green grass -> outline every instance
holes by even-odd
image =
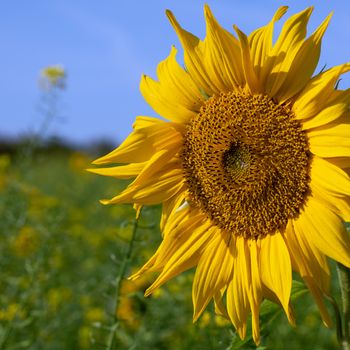
[[[114,316],[115,279],[121,267],[131,234],[134,211],[130,205],[103,206],[97,200],[112,197],[128,183],[90,174],[82,170],[88,165],[89,159],[82,154],[43,153],[31,157],[0,155],[0,262],[1,268],[0,291],[0,349],[105,349]],[[243,346],[237,339],[230,324],[215,316],[211,305],[196,324],[192,323],[191,287],[193,270],[172,280],[149,298],[144,298],[142,294],[155,276],[148,276],[135,283],[123,281],[117,314],[120,321],[116,336],[117,344],[116,349],[138,349],[142,350],[167,349],[228,349],[237,343],[237,348],[248,349],[254,347],[250,341]],[[333,349],[337,347],[334,330],[327,330],[322,324],[315,304],[307,293],[302,293],[294,302],[296,308],[297,328],[292,328],[282,313],[274,309],[263,317],[262,323],[263,327],[262,348],[275,349]],[[158,226],[160,213],[158,207],[149,207],[143,211],[129,265],[127,269],[127,275],[143,264],[154,252],[161,239]]]

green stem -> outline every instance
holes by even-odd
[[[11,320],[8,324],[6,328],[4,333],[0,342],[0,349],[2,350],[6,349],[7,344],[11,333],[12,333],[13,327],[13,320]]]
[[[116,290],[114,300],[113,315],[113,323],[110,329],[107,341],[107,345],[106,350],[114,350],[116,343],[116,332],[119,325],[119,321],[117,313],[118,308],[119,304],[121,285],[121,283],[125,276],[126,270],[128,266],[131,259],[131,255],[135,241],[136,233],[138,226],[139,218],[141,213],[133,220],[133,225],[132,234],[129,242],[128,247],[123,260],[121,268],[117,277],[115,281]]]
[[[340,345],[342,341],[342,324],[341,313],[340,311],[337,303],[333,297],[329,295],[325,295],[325,298],[329,301],[333,308],[336,322],[336,327],[337,339],[339,343]]]
[[[342,350],[350,350],[350,269],[339,263],[337,263],[337,270],[339,281],[341,293],[342,305],[342,333],[341,344]]]

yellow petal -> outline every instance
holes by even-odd
[[[287,245],[290,253],[296,265],[296,269],[304,280],[319,307],[323,321],[327,327],[330,327],[332,323],[323,299],[323,294],[329,294],[330,273],[327,261],[322,253],[314,246],[309,244],[308,241],[302,231],[298,231],[298,234],[295,233],[292,222],[290,221],[287,226],[285,236]]]
[[[318,114],[311,118],[303,122],[302,126],[303,130],[307,130],[313,128],[325,125],[336,120],[341,117],[349,110],[350,98],[350,89],[345,91],[334,91],[332,95],[328,100],[328,103],[324,107]]]
[[[350,199],[348,198],[340,198],[330,197],[330,198],[334,200],[332,201],[334,205],[338,210],[338,213],[336,210],[335,213],[341,217],[343,221],[350,222]]]
[[[182,171],[179,169],[167,170],[164,174],[158,174],[156,183],[153,178],[148,179],[141,184],[134,186],[131,183],[123,192],[109,200],[107,199],[101,201],[102,204],[135,203],[145,205],[152,205],[161,203],[175,195],[183,188],[183,180]]]
[[[130,280],[134,280],[139,278],[145,273],[150,271],[153,267],[157,258],[158,254],[158,249],[157,252],[143,265],[141,269],[140,269],[135,273],[128,278]]]
[[[312,161],[311,168],[311,178],[315,185],[335,196],[350,196],[350,179],[348,175],[342,170],[338,167],[323,159],[316,156],[314,156]]]
[[[169,280],[182,273],[183,272],[188,270],[196,266],[199,260],[200,256],[198,252],[195,252],[187,255],[185,251],[181,250],[185,255],[181,258],[177,256],[176,257],[178,261],[175,261],[175,259],[171,259],[172,265],[166,265],[158,277],[155,281],[144,293],[145,297],[150,296],[154,291],[160,287]]]
[[[196,113],[184,107],[179,103],[177,105],[176,101],[172,101],[169,93],[166,94],[162,87],[160,83],[145,75],[143,75],[141,79],[140,86],[140,90],[143,96],[149,105],[161,116],[169,120],[174,121],[180,123],[187,123],[190,119],[196,115]]]
[[[135,214],[136,220],[139,219],[143,205],[142,205],[135,203],[134,205],[133,203],[133,208],[136,212],[136,216]]]
[[[105,176],[109,176],[114,177],[120,179],[127,179],[135,177],[141,172],[147,163],[148,162],[143,162],[141,163],[132,163],[124,166],[120,166],[104,168],[95,168],[85,169],[89,172]]]
[[[233,279],[229,285],[227,291],[227,309],[229,317],[236,328],[239,335],[242,339],[245,337],[247,316],[250,308],[252,314],[252,333],[254,342],[258,345],[260,341],[259,318],[259,312],[262,296],[262,287],[260,279],[258,249],[257,244],[255,240],[248,241],[242,237],[236,238],[236,249],[233,250],[234,264],[234,270]]]
[[[332,123],[319,128],[313,129],[308,131],[309,142],[310,144],[310,149],[312,153],[320,157],[350,157],[350,124],[344,124]]]
[[[350,267],[350,238],[344,227],[342,220],[334,213],[310,196],[308,199],[305,209],[293,225],[301,232],[308,236],[310,241],[324,254],[341,263],[346,266]]]
[[[274,23],[280,19],[286,12],[288,8],[287,6],[282,6],[277,10],[272,19],[267,25],[263,27],[256,30],[250,34],[248,38],[249,44],[251,51],[252,60],[254,68],[259,79],[262,85],[264,87],[268,72],[266,62],[268,57],[271,53],[272,48],[273,38]]]
[[[136,128],[124,141],[120,146],[108,154],[94,161],[93,164],[124,163],[133,163],[144,162],[150,159],[154,153],[158,150],[170,147],[180,149],[182,142],[182,135],[176,128],[178,127],[174,124],[158,120],[160,121],[152,125],[142,128]]]
[[[132,126],[134,130],[135,129],[140,129],[155,125],[156,124],[164,122],[158,118],[146,116],[137,116],[135,119],[135,121]]]
[[[199,235],[203,232],[207,231],[211,226],[205,215],[198,211],[189,207],[182,211],[183,212],[176,213],[175,218],[171,218],[175,223],[169,223],[169,226],[172,226],[172,230],[165,235],[160,248],[160,252],[156,262],[157,265],[164,267],[172,255],[176,254],[176,252],[179,248],[179,245],[185,242],[190,246],[196,238],[198,234]]]
[[[245,86],[245,81],[243,73],[240,47],[237,39],[230,33],[221,27],[214,17],[208,5],[205,5],[206,30],[205,47],[205,53],[206,67],[215,75],[215,79],[219,82],[220,88],[224,91],[231,90],[238,86]]]
[[[249,308],[249,302],[247,292],[247,285],[251,282],[248,280],[249,276],[247,268],[247,263],[245,254],[244,241],[241,237],[236,240],[237,246],[234,258],[234,272],[233,279],[229,285],[227,290],[226,299],[227,310],[231,321],[235,327],[241,339],[244,339],[246,335],[246,325]]]
[[[164,237],[162,242],[153,256],[142,268],[130,277],[130,279],[135,279],[140,277],[143,273],[148,272],[162,271],[162,270],[170,258],[178,249],[182,249],[181,244],[192,237],[193,234],[192,229],[196,229],[200,227],[205,230],[207,228],[202,225],[205,223],[206,219],[198,210],[194,210],[190,207],[186,207],[175,216],[172,221],[167,223],[167,226],[171,226],[170,231]],[[202,231],[197,230],[198,234]],[[180,237],[177,239],[174,237]]]
[[[263,91],[261,85],[258,80],[253,64],[249,45],[247,36],[236,26],[234,26],[235,31],[236,31],[240,41],[241,50],[242,58],[242,63],[246,82],[249,89],[252,93]]]
[[[309,8],[287,19],[277,40],[266,62],[266,68],[269,72],[266,84],[266,92],[271,96],[276,96],[285,80],[287,72],[288,72],[293,61],[302,44],[303,44],[306,33],[307,25],[309,18],[312,12],[313,8]]]
[[[233,264],[232,247],[229,234],[217,230],[212,241],[208,245],[203,252],[197,267],[193,283],[192,296],[194,308],[194,314],[193,319],[196,321],[215,294],[220,292],[221,289],[227,285],[232,278],[233,274]]]
[[[350,221],[350,201],[349,197],[345,196],[335,196],[323,188],[317,185],[315,181],[311,181],[310,185],[312,194],[315,198],[318,201],[327,208],[335,213],[339,216],[345,221]]]
[[[329,294],[330,284],[330,272],[327,260],[325,256],[313,243],[307,235],[307,233],[303,227],[302,228],[296,219],[295,222],[289,221],[286,232],[286,241],[289,248],[290,246],[290,251],[298,265],[302,277],[311,278],[316,280],[318,288],[325,294]]]
[[[198,113],[200,108],[204,101],[199,89],[192,80],[191,76],[180,67],[176,60],[176,50],[173,46],[168,58],[161,62],[157,68],[157,74],[159,82],[152,79],[144,75],[141,80],[140,87],[141,92],[148,104],[160,115],[169,120],[179,123],[187,123],[190,119]]]
[[[175,157],[173,157],[178,150],[176,149],[164,149],[157,152],[153,155],[139,174],[133,182],[132,185],[134,187],[139,186],[143,186],[143,183],[147,181],[157,179],[157,172],[159,174],[168,170],[168,169],[181,168],[181,165],[179,159]]]
[[[146,291],[145,296],[149,295],[167,281],[182,272],[198,264],[201,255],[204,248],[211,239],[216,231],[212,226],[209,221],[208,221],[201,225],[189,225],[187,228],[183,227],[183,232],[175,238],[167,239],[167,243],[164,242],[164,248],[168,253],[163,252],[163,256],[161,258],[161,250],[156,263],[157,264],[166,261],[161,273],[155,281]],[[166,247],[166,243],[172,247],[170,248]]]
[[[220,87],[215,84],[210,73],[206,68],[204,62],[204,43],[195,36],[182,28],[179,24],[174,16],[171,11],[167,10],[166,13],[179,38],[184,50],[184,60],[186,68],[200,90],[202,90],[206,95],[211,96],[215,93],[220,93]]]
[[[138,163],[132,163],[128,165],[104,168],[95,168],[87,169],[87,171],[101,175],[114,177],[118,178],[123,179],[131,178],[137,176],[135,180],[132,185],[135,186],[149,178],[155,173],[165,166],[169,166],[170,162],[176,165],[177,159],[172,157],[179,151],[175,148],[171,149],[164,149],[159,151],[152,155],[150,159],[146,162]],[[180,167],[180,164],[177,165]]]
[[[285,74],[284,81],[276,95],[279,101],[282,103],[292,97],[303,89],[311,77],[318,63],[319,57],[320,56],[321,40],[331,18],[333,14],[330,14],[313,34],[306,40],[304,42],[299,49]]]
[[[199,216],[204,220],[203,216],[199,210],[195,209],[186,202],[181,205],[182,206],[177,208],[169,215],[168,219],[165,224],[162,232],[164,237],[170,234],[173,234],[173,231],[176,230],[185,222],[190,223],[187,220],[191,219],[197,216]]]
[[[267,299],[278,305],[278,306],[283,308],[283,307],[277,295],[270,289],[266,286],[267,285],[262,284],[262,293],[265,299]],[[288,320],[290,324],[294,327],[296,326],[295,320],[295,316],[293,308],[293,306],[290,300],[288,307],[288,312],[286,315]],[[295,263],[292,258],[292,256],[290,256],[291,260],[291,263],[293,268],[295,267]]]
[[[223,318],[229,319],[229,318],[226,307],[225,306],[223,302],[223,298],[226,288],[223,288],[222,290],[214,294],[214,301],[215,313],[220,316],[225,317]]]
[[[162,207],[162,211],[160,223],[160,229],[163,234],[164,230],[167,223],[170,217],[171,218],[174,214],[176,210],[178,210],[185,200],[185,195],[186,197],[185,189],[184,191],[180,191],[178,195],[171,198],[163,203]]]
[[[251,308],[252,314],[252,333],[254,342],[258,345],[260,342],[259,312],[262,298],[262,287],[260,278],[259,263],[259,254],[256,240],[249,240],[248,243],[249,247],[248,249],[250,254],[251,280],[251,293],[249,293],[249,300]]]
[[[177,52],[176,48],[172,46],[170,54],[168,58],[160,63],[157,68],[157,75],[163,89],[174,104],[179,104],[194,112],[199,112],[199,110],[204,101],[203,97],[195,83],[189,74],[180,66],[176,60],[176,56]]]
[[[350,168],[350,157],[329,157],[331,158],[327,158],[327,161],[335,165],[336,166],[340,167],[341,169],[345,169],[345,172],[346,170],[348,174],[348,170],[345,168]]]
[[[293,106],[294,111],[297,119],[305,119],[313,117],[321,111],[327,103],[334,90],[335,85],[341,75],[349,71],[350,69],[350,63],[337,66],[315,76],[304,89],[298,97]]]
[[[291,263],[289,253],[283,238],[281,234],[278,232],[273,235],[268,235],[261,240],[260,266],[261,272],[261,279],[266,286],[275,293],[279,300],[287,315],[290,313],[288,309],[291,289],[292,278]]]
[[[161,243],[156,252],[148,262],[138,271],[129,278],[131,279],[135,279],[140,277],[143,273],[148,272],[161,271],[165,265],[170,256],[178,249],[178,242],[172,238],[175,238],[178,232],[183,235],[187,234],[187,229],[191,229],[191,226],[195,227],[199,227],[204,223],[205,219],[202,214],[188,206],[181,209],[173,214],[166,223],[165,228],[166,234],[164,234],[163,242]],[[170,236],[170,240],[168,240],[168,235]]]

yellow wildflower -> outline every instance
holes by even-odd
[[[41,87],[45,89],[56,88],[54,87],[62,89],[65,87],[65,82],[67,74],[63,66],[59,64],[56,65],[48,66],[42,69],[40,73],[40,78],[39,82]]]
[[[39,236],[37,232],[32,227],[28,226],[23,226],[20,230],[13,244],[13,249],[16,255],[20,257],[26,257],[34,253],[37,249],[39,245]]]

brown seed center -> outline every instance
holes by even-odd
[[[238,92],[229,92],[212,97],[203,105],[199,113],[189,122],[181,156],[191,201],[205,212],[215,225],[236,235],[253,238],[262,237],[284,229],[289,219],[297,217],[309,191],[309,182],[310,154],[306,134],[302,131],[300,123],[296,120],[292,111],[285,105],[279,105],[266,95],[254,95]]]

